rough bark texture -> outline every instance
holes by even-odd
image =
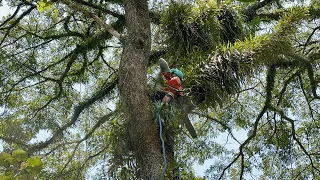
[[[160,144],[158,134],[157,126],[152,119],[151,109],[152,107],[147,92],[147,78],[146,74],[148,61],[150,56],[151,36],[150,25],[147,0],[124,0],[127,34],[123,39],[124,47],[119,72],[119,87],[122,106],[126,117],[128,121],[128,128],[132,147],[135,154],[138,165],[140,168],[140,179],[159,179],[162,169],[163,164]]]

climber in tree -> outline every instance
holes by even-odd
[[[164,84],[164,87],[158,87],[155,93],[155,96],[156,100],[161,100],[165,104],[170,102],[171,100],[183,95],[182,84],[183,77],[183,73],[180,70],[176,69],[170,69],[167,63],[164,59],[160,58],[159,62],[160,68],[160,70],[159,77],[163,80],[165,81],[160,84]],[[193,105],[189,105],[184,101],[180,97],[180,103],[178,100],[178,105],[181,110],[183,116],[181,122],[179,123],[183,123],[186,127],[190,134],[193,138],[197,138],[197,135],[195,130],[188,116],[188,115],[193,107]]]
[[[160,72],[160,76],[164,81],[164,85],[165,87],[160,90],[158,90],[156,91],[156,95],[157,99],[161,99],[163,103],[169,103],[171,100],[183,95],[182,84],[183,74],[180,70],[176,69],[170,69],[167,63],[164,59],[160,58],[159,62],[161,71]]]

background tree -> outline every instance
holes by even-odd
[[[271,0],[257,1],[208,1],[148,2],[144,0],[128,1],[108,0],[67,0],[45,1],[22,0],[18,1],[4,1],[14,9],[14,13],[4,17],[0,25],[0,72],[1,84],[0,91],[1,119],[0,137],[3,142],[5,154],[1,161],[7,162],[16,149],[25,149],[30,159],[34,156],[41,157],[44,167],[39,175],[23,169],[9,173],[7,167],[2,167],[3,177],[37,176],[42,179],[85,179],[92,175],[97,179],[158,179],[163,169],[163,161],[155,108],[151,98],[153,83],[152,78],[157,68],[157,60],[161,57],[167,59],[171,67],[179,67],[185,74],[184,86],[185,90],[184,107],[189,110],[199,137],[192,140],[184,129],[177,125],[181,118],[178,107],[166,112],[164,132],[174,132],[174,156],[166,171],[166,179],[172,179],[179,175],[186,179],[196,179],[191,166],[195,162],[203,162],[208,159],[217,158],[207,172],[208,179],[241,179],[259,172],[262,179],[277,178],[305,179],[318,177],[320,173],[318,144],[319,122],[319,97],[317,89],[319,84],[319,1],[275,1]],[[216,140],[217,136],[225,131],[240,147],[230,151]],[[245,141],[239,141],[234,132],[237,128],[246,131]],[[45,140],[38,142],[33,138],[41,136],[42,130],[51,136]],[[94,173],[91,169],[100,169]]]

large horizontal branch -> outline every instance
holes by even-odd
[[[263,21],[277,20],[281,19],[280,18],[283,14],[283,12],[272,12],[268,13],[257,13],[256,16],[257,17]]]
[[[148,64],[149,66],[152,65],[157,64],[160,57],[166,54],[167,52],[167,50],[155,50],[157,51],[152,51],[149,58]]]

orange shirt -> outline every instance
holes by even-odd
[[[165,90],[170,92],[173,93],[175,99],[176,98],[178,94],[182,95],[182,92],[178,92],[175,90],[173,89],[182,90],[182,86],[181,81],[179,77],[171,77],[170,79],[166,81],[167,88],[166,86]],[[169,88],[172,87],[174,88]]]

